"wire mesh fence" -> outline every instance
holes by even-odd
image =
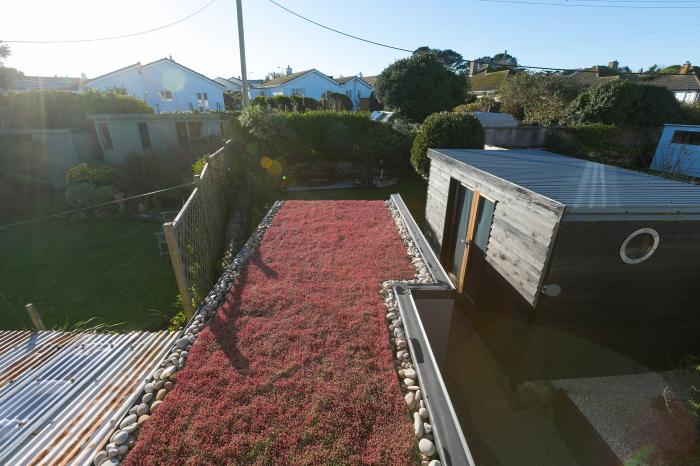
[[[215,283],[220,273],[219,263],[224,247],[226,228],[231,202],[231,181],[233,152],[233,145],[229,139],[224,146],[209,156],[203,169],[196,179],[196,186],[182,208],[172,222],[165,222],[163,227],[169,252],[185,312],[188,316],[192,315],[194,309]]]

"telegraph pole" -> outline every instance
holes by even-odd
[[[240,54],[242,81],[242,99],[244,107],[248,105],[249,98],[248,93],[248,86],[246,64],[244,35],[242,11],[242,0],[236,0],[237,10],[238,30]]]

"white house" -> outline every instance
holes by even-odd
[[[222,77],[218,77],[213,80],[225,87],[223,91],[228,92],[240,91],[242,88],[242,80],[236,77],[232,77],[227,79]]]
[[[164,58],[144,65],[137,63],[103,75],[85,82],[84,87],[101,91],[122,90],[127,94],[142,100],[152,107],[156,113],[186,112],[190,111],[207,112],[213,110],[224,110],[223,85],[168,58]]]
[[[285,75],[264,82],[260,85],[253,87],[248,91],[251,100],[258,96],[271,96],[278,95],[308,97],[318,100],[329,92],[345,94],[353,101],[355,109],[359,109],[364,99],[368,99],[374,88],[359,76],[336,78],[326,75],[315,69],[293,73],[291,68],[287,67]]]
[[[220,137],[230,137],[230,117],[224,114],[202,113],[171,113],[167,114],[108,114],[88,115],[87,118],[93,122],[103,156],[105,161],[112,163],[120,163],[125,161],[130,154],[135,154],[150,150],[172,152],[190,147],[192,143],[211,136]]]

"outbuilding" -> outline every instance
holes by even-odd
[[[686,354],[700,354],[700,265],[700,186],[538,150],[495,151],[458,149],[430,149],[431,166],[426,209],[426,230],[455,286],[457,298],[505,371],[515,380],[609,374],[637,371],[640,367],[661,368],[671,366]]]
[[[700,177],[700,126],[694,125],[686,125],[669,124],[665,125],[657,146],[655,154],[651,164],[652,169],[664,172],[676,173],[696,177]]]

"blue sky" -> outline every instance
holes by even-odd
[[[654,3],[642,0],[636,5],[685,5],[699,8],[680,9],[583,8],[483,2],[472,0],[453,1],[383,0],[328,1],[314,0],[278,0],[282,4],[317,21],[362,37],[410,49],[425,45],[438,48],[451,48],[470,58],[494,54],[506,49],[524,64],[567,67],[572,68],[606,63],[614,59],[635,69],[655,63],[672,64],[689,60],[699,65],[700,1],[675,3],[670,0]],[[6,63],[29,74],[93,77],[136,62],[149,62],[172,54],[175,60],[210,77],[240,75],[234,0],[216,0],[210,7],[188,21],[161,31],[128,39],[82,44],[62,44],[46,45],[10,44],[13,54]],[[337,35],[300,20],[265,0],[243,0],[248,68],[254,79],[289,65],[295,70],[315,68],[331,75],[376,74],[393,61],[408,54],[367,44]],[[128,33],[160,26],[187,15],[206,4],[209,0],[122,0],[116,3],[81,0],[12,0],[2,7],[0,18],[0,40],[20,40],[71,39]],[[671,28],[676,30],[630,37],[626,36]],[[591,4],[591,0],[570,0],[570,4]],[[607,4],[630,4],[617,0],[602,0]],[[538,0],[557,3],[563,0]]]

